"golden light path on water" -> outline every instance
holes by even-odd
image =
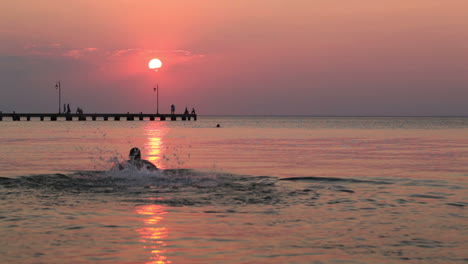
[[[145,144],[145,149],[147,152],[147,159],[161,169],[165,169],[162,160],[163,155],[164,156],[163,138],[167,134],[169,129],[164,122],[148,122],[144,129],[147,137],[147,140]]]
[[[165,206],[153,204],[150,205],[137,206],[136,213],[141,216],[145,217],[143,220],[145,226],[137,230],[141,238],[141,242],[145,244],[145,249],[149,249],[151,253],[150,261],[146,262],[146,264],[168,264],[173,263],[163,254],[167,251],[163,249],[166,245],[163,240],[168,237],[168,228],[159,225],[167,212]],[[149,122],[144,129],[146,137],[145,148],[147,153],[146,158],[160,169],[165,169],[162,160],[164,150],[163,137],[167,134],[169,129],[164,122]]]
[[[166,246],[166,244],[163,240],[168,237],[169,230],[164,226],[160,226],[160,222],[164,219],[164,215],[167,214],[166,208],[161,205],[152,204],[148,205],[138,206],[136,209],[136,213],[144,217],[143,221],[145,225],[144,227],[137,229],[137,230],[140,235],[141,239],[140,241],[145,244],[144,248],[150,250],[151,254],[150,261],[145,264],[169,264],[171,263],[164,254],[167,251],[162,248]]]

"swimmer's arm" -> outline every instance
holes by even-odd
[[[152,163],[146,160],[142,161],[145,163],[146,167],[146,169],[151,170],[158,170],[158,168]]]

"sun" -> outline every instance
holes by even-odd
[[[160,68],[161,68],[162,64],[161,60],[156,58],[154,58],[149,61],[148,66],[150,69],[157,70]]]

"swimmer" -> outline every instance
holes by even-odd
[[[141,153],[139,149],[135,147],[130,150],[129,156],[129,160],[127,161],[123,164],[119,164],[118,166],[120,170],[122,170],[126,167],[128,167],[132,166],[140,170],[143,168],[145,168],[150,171],[157,171],[158,169],[155,165],[148,161],[143,159],[141,159]]]

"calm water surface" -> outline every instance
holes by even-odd
[[[197,122],[103,121],[72,122],[60,121],[0,122],[0,239],[0,263],[6,263],[468,263],[467,179],[468,173],[468,118],[363,118],[263,117],[201,117]],[[145,157],[164,170],[158,173],[130,170],[118,172],[111,170],[114,163],[126,159],[130,147],[140,147]]]

